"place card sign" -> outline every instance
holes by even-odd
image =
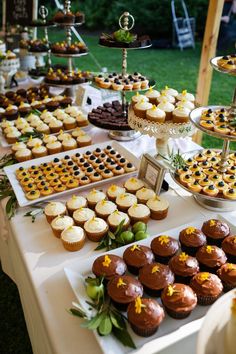
[[[6,3],[6,23],[10,25],[15,25],[19,24],[20,25],[25,26],[31,23],[32,22],[33,12],[33,4],[36,0],[7,0]]]
[[[150,155],[145,153],[142,157],[139,171],[138,178],[142,180],[146,186],[154,190],[157,195],[159,195],[161,190],[165,175],[166,169],[163,165]]]

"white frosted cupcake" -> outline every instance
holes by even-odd
[[[66,113],[75,118],[78,114],[80,114],[81,111],[76,107],[74,106],[69,106],[65,109],[65,113]]]
[[[76,122],[79,127],[84,127],[88,125],[88,120],[86,116],[81,112],[76,118]]]
[[[125,212],[133,205],[138,202],[136,196],[130,193],[125,193],[117,196],[116,200],[116,204],[119,210]]]
[[[157,99],[160,95],[160,92],[156,90],[155,90],[152,88],[150,88],[145,94],[145,95],[148,99],[150,103],[155,104],[156,104],[157,100]]]
[[[185,100],[187,99],[182,99],[182,100],[177,102],[176,105],[176,107],[181,106],[190,110],[191,112],[195,107],[195,106],[193,102],[189,101]]]
[[[76,123],[76,119],[73,117],[70,116],[66,117],[63,121],[64,127],[66,130],[70,130],[76,128],[77,124]]]
[[[142,204],[136,204],[136,203],[128,209],[128,216],[130,217],[131,221],[132,225],[133,224],[139,221],[146,223],[147,223],[150,217],[150,210],[146,205]]]
[[[41,139],[37,138],[32,138],[32,137],[31,135],[27,143],[27,147],[31,149],[37,145],[42,145],[42,143],[43,143]]]
[[[77,140],[76,138],[79,147],[83,147],[91,145],[92,141],[91,137],[88,134],[84,133],[83,134],[79,134],[81,135],[77,137]]]
[[[143,187],[144,187],[144,183],[140,180],[134,177],[129,178],[125,183],[124,186],[126,188],[127,192],[135,194],[137,191]]]
[[[61,238],[64,248],[69,251],[77,251],[81,249],[84,246],[85,242],[85,235],[84,231],[81,227],[75,226],[71,226],[67,228],[61,233]]]
[[[172,119],[172,113],[175,108],[175,106],[171,103],[166,100],[163,100],[162,102],[158,104],[157,108],[158,108],[164,111],[166,115],[166,119],[167,121]]]
[[[24,149],[26,148],[26,144],[22,142],[16,142],[11,148],[13,153],[15,153],[19,150]]]
[[[86,133],[82,130],[80,130],[82,129],[78,127],[71,132],[73,133],[71,133],[73,138],[76,138],[80,136],[85,134]]]
[[[36,117],[32,119],[30,123],[31,127],[36,128],[42,121],[37,115]]]
[[[21,132],[16,129],[12,129],[8,134],[7,132],[6,139],[9,144],[13,144],[13,143],[17,142],[18,138],[21,136]]]
[[[170,96],[177,97],[178,93],[178,91],[172,88],[170,88],[167,86],[165,86],[165,89],[161,91],[161,93],[165,93],[165,94]]]
[[[36,115],[32,113],[31,112],[27,118],[26,117],[27,122],[31,123],[31,121],[35,120],[36,118],[36,120],[40,118]]]
[[[117,208],[116,204],[111,201],[108,201],[104,199],[104,200],[101,201],[97,203],[95,207],[95,211],[98,217],[100,217],[104,219],[106,219],[110,214],[114,212]]]
[[[133,108],[134,110],[134,112],[136,116],[144,119],[146,118],[146,114],[147,110],[151,109],[152,108],[152,104],[148,102],[143,99],[142,100],[135,104]]]
[[[107,190],[106,195],[107,193],[108,198],[113,201],[115,201],[117,196],[121,194],[124,194],[126,190],[125,189],[125,188],[115,185],[111,185]]]
[[[31,127],[29,126],[27,127],[23,129],[22,129],[21,133],[23,134],[28,133],[34,133],[34,129]]]
[[[56,141],[57,141],[57,137],[53,135],[45,135],[43,138],[44,145],[45,144],[52,143]]]
[[[147,201],[147,206],[150,210],[151,214],[151,218],[157,220],[163,219],[167,216],[169,207],[169,202],[165,199],[159,196],[155,196]]]
[[[151,109],[147,110],[146,114],[146,118],[151,121],[158,123],[163,123],[165,121],[166,113],[162,110],[161,109],[156,107],[156,105],[153,105]]]
[[[157,102],[158,104],[164,101],[171,102],[169,103],[175,104],[175,98],[173,96],[166,94],[168,93],[162,92],[160,96],[157,98]]]
[[[49,202],[44,209],[44,213],[49,224],[50,223],[51,223],[53,219],[57,217],[57,216],[61,216],[66,214],[66,207],[63,203],[59,202]]]
[[[77,148],[77,143],[75,139],[70,137],[68,138],[63,140],[62,143],[62,147],[64,151],[72,150]]]
[[[177,106],[172,113],[173,122],[176,123],[185,123],[189,121],[190,110],[189,109],[182,106]]]
[[[61,152],[62,148],[62,144],[58,141],[54,141],[54,142],[47,143],[47,145],[46,146],[50,155],[53,154],[55,154]]]
[[[84,229],[88,238],[92,241],[94,242],[98,242],[107,234],[108,230],[108,225],[102,218],[94,217],[85,222],[84,227]]]
[[[93,189],[88,193],[87,198],[87,199],[89,207],[93,209],[96,205],[96,204],[102,200],[104,200],[106,197],[105,193],[101,191],[94,189]]]
[[[59,108],[58,108],[53,112],[53,116],[60,120],[62,119],[60,119],[61,115],[65,114],[64,110]]]
[[[91,218],[95,217],[95,213],[92,209],[82,207],[73,212],[73,218],[77,226],[83,226],[85,222],[91,219]]]
[[[149,199],[154,198],[156,194],[155,193],[153,190],[145,187],[144,187],[140,189],[136,192],[136,196],[137,198],[139,203],[146,204]]]
[[[128,228],[130,224],[130,220],[128,215],[126,213],[116,210],[111,214],[109,215],[107,221],[109,226],[112,231],[115,231],[121,222],[124,220],[123,228],[126,229]]]
[[[74,222],[72,218],[68,216],[64,215],[65,216],[59,216],[52,220],[51,227],[55,236],[59,238],[61,237],[61,233],[67,228],[74,225]]]
[[[53,118],[53,114],[52,113],[47,111],[46,109],[45,112],[44,110],[40,116],[40,117],[44,122],[45,120],[45,119],[49,118]]]
[[[36,130],[40,133],[45,134],[49,134],[50,132],[49,126],[45,123],[41,122],[41,123],[37,125]]]
[[[49,127],[52,133],[56,133],[60,131],[63,127],[63,123],[59,120],[55,119],[56,120],[52,120],[49,124]]]
[[[188,90],[184,90],[176,96],[177,100],[181,101],[182,100],[184,99],[188,101],[194,102],[195,100],[195,99],[194,95],[188,92],[186,91]]]
[[[7,121],[5,118],[1,123],[1,128],[3,129],[14,126],[14,121]]]
[[[134,105],[142,100],[146,101],[147,102],[149,101],[147,97],[148,96],[142,95],[137,92],[136,95],[132,96],[131,101],[132,106],[134,107]]]
[[[70,139],[71,137],[72,136],[68,133],[66,133],[62,130],[60,130],[59,135],[57,135],[58,142],[59,141],[61,142],[66,139]]]
[[[66,205],[69,215],[73,215],[73,212],[78,209],[81,208],[83,208],[87,206],[87,201],[83,196],[79,196],[73,195],[66,203]]]
[[[32,150],[32,153],[35,158],[44,157],[42,156],[47,156],[47,148],[45,146],[38,144],[36,144]]]
[[[32,158],[32,154],[30,149],[24,148],[26,149],[21,149],[17,151],[16,150],[15,157],[18,162],[23,162],[29,160],[33,159]]]

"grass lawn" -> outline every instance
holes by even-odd
[[[151,78],[155,79],[157,83],[156,88],[160,89],[167,85],[175,88],[180,91],[186,89],[192,92],[196,91],[197,80],[201,48],[201,44],[197,44],[195,51],[190,49],[182,52],[178,50],[161,50],[153,49],[129,51],[128,56],[128,70],[131,72],[138,71]],[[0,330],[3,338],[0,342],[0,352],[7,354],[28,354],[32,353],[24,322],[19,299],[15,285],[2,273],[0,268],[0,286],[1,290],[0,303],[0,310],[2,317]],[[85,35],[84,39],[92,54],[102,67],[107,67],[108,71],[121,71],[121,50],[103,48],[98,46],[98,37]],[[230,104],[235,86],[235,79],[219,73],[215,72],[213,74],[212,86],[209,104],[222,105],[226,105]],[[94,62],[91,55],[76,59],[76,66],[83,70],[100,71]],[[222,147],[222,141],[213,138],[205,135],[203,139],[203,145],[206,147]],[[50,29],[50,41],[60,41],[64,39],[64,34],[56,29]],[[54,62],[62,62],[62,59],[54,58]],[[232,148],[236,149],[236,144],[232,144]]]

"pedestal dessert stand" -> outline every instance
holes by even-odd
[[[113,130],[109,130],[108,136],[114,140],[123,141],[130,141],[140,137],[141,133],[132,129],[128,130],[120,130],[118,125],[116,130],[114,127]],[[103,47],[118,50],[118,49],[122,51],[122,77],[126,78],[127,74],[127,58],[128,50],[143,49],[149,48],[152,44],[147,45],[138,47],[127,47],[115,46],[115,43],[111,48],[109,45],[99,44]],[[119,25],[122,30],[129,31],[134,27],[135,21],[133,16],[128,12],[124,12],[119,19]],[[121,97],[124,117],[128,117],[127,93],[131,93],[134,92],[147,90],[151,87],[155,86],[155,80],[149,80],[149,87],[145,89],[135,90],[131,90],[127,91],[123,90],[121,92]],[[96,87],[101,88],[97,84]]]
[[[227,171],[228,164],[227,159],[228,161],[230,142],[232,141],[236,141],[236,136],[223,134],[213,131],[209,130],[205,128],[200,125],[200,120],[202,112],[210,109],[215,110],[223,108],[229,110],[231,119],[236,119],[236,90],[235,90],[231,107],[213,106],[199,107],[193,110],[190,115],[190,121],[194,124],[196,128],[202,131],[207,134],[223,140],[223,144],[219,164],[220,165],[219,172],[224,173]],[[236,201],[220,198],[214,197],[210,197],[199,193],[195,193],[191,191],[185,187],[181,184],[179,182],[174,173],[172,176],[176,182],[184,189],[193,194],[194,197],[197,202],[204,207],[211,210],[231,211],[236,209]],[[211,64],[213,68],[220,72],[230,75],[236,76],[236,72],[231,71],[223,69],[217,65],[217,62],[220,57],[216,57],[211,60]]]
[[[52,55],[56,57],[65,58],[67,59],[68,72],[68,76],[72,76],[73,68],[73,58],[78,58],[87,55],[88,53],[69,54],[57,53],[51,52]],[[79,26],[83,24],[85,22],[78,22],[73,24],[65,23],[55,23],[56,26],[65,28],[66,34],[66,41],[69,47],[72,43],[72,27]],[[69,84],[71,85],[64,84],[54,83],[56,84],[46,83],[49,86],[61,88],[64,88],[64,95],[74,98],[75,96],[75,91],[76,87],[81,84]],[[65,0],[65,13],[66,13],[70,12],[71,8],[71,1],[69,0]]]

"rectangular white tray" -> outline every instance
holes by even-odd
[[[170,317],[166,314],[164,321],[161,324],[156,334],[148,338],[143,338],[138,336],[128,327],[129,332],[136,345],[137,350],[133,350],[124,346],[119,342],[112,335],[104,337],[99,336],[95,330],[94,334],[103,352],[107,354],[112,354],[141,353],[145,354],[156,353],[184,338],[196,332],[200,329],[203,319],[210,306],[197,306],[193,311],[190,316],[185,319],[177,320]],[[83,280],[85,277],[93,275],[91,271],[93,262],[100,254],[83,260],[75,262],[75,261],[68,267],[64,269],[66,276],[75,295],[79,303],[86,308],[86,301],[89,300],[86,295]],[[177,239],[180,231],[189,226],[194,226],[201,229],[202,224],[207,218],[201,215],[197,220],[195,219],[188,223],[165,231],[165,234]],[[124,251],[130,244],[102,254],[114,254],[122,257]],[[215,214],[214,216],[211,214],[210,218],[216,218],[220,220],[225,221],[229,224],[232,233],[236,234],[236,227],[220,215]],[[136,243],[149,246],[153,238],[161,233],[156,232],[155,235]],[[158,298],[158,302],[161,303],[160,298]]]
[[[109,179],[110,182],[113,183],[118,180],[125,176],[130,176],[136,173],[139,168],[140,161],[132,153],[117,142],[113,141],[105,141],[105,142],[88,146],[81,148],[64,152],[59,153],[55,155],[51,155],[36,159],[27,161],[10,166],[3,168],[11,184],[19,204],[22,207],[38,203],[50,199],[54,199],[66,195],[66,194],[78,192],[83,190],[97,187],[107,182],[107,179],[92,183],[59,193],[55,193],[51,195],[45,197],[41,197],[35,200],[28,200],[25,196],[25,194],[18,181],[14,172],[21,167],[27,168],[33,165],[40,165],[41,163],[48,162],[52,161],[55,156],[60,159],[67,155],[72,156],[77,152],[84,153],[89,150],[93,151],[97,148],[104,149],[108,145],[112,146],[116,150],[128,160],[136,167],[136,171],[124,174],[119,176],[115,176]]]

